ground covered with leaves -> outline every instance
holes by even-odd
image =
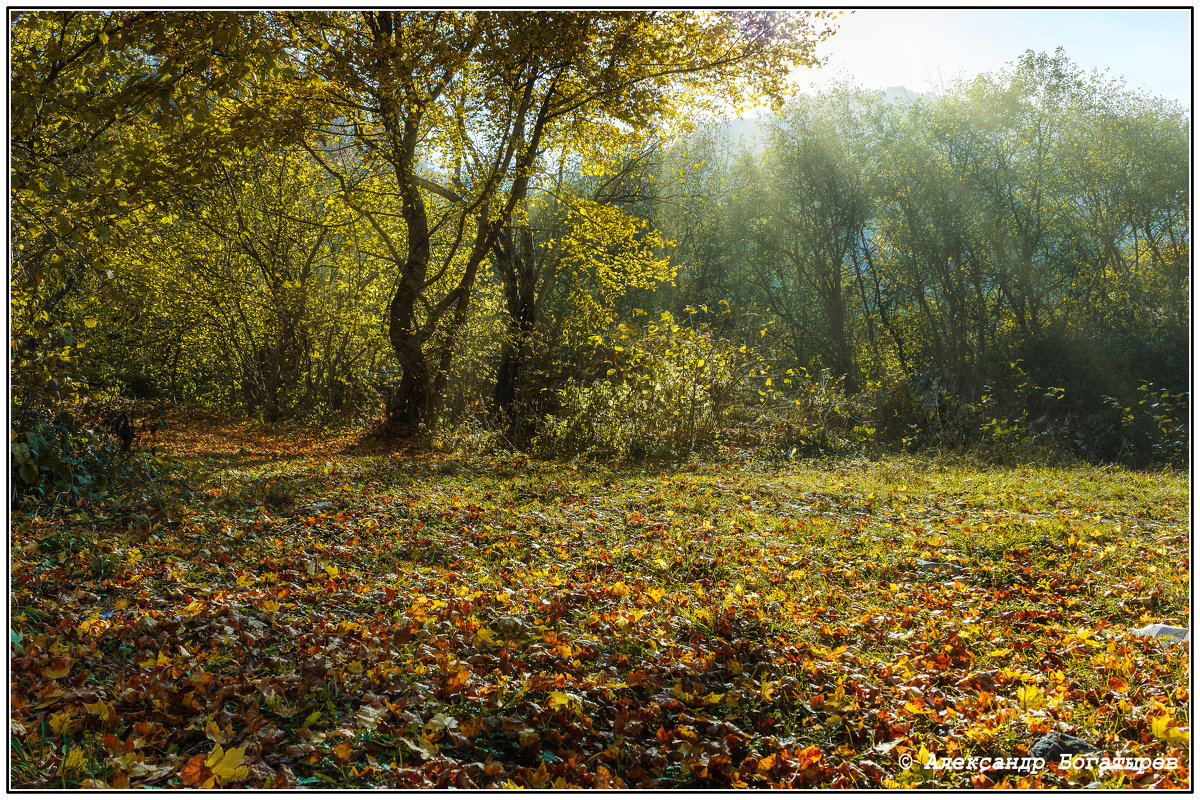
[[[13,510],[11,529],[11,785],[19,787],[782,787],[1189,786],[1189,646],[1129,635],[1148,621],[1187,626],[1190,577],[1187,477],[1092,467],[999,469],[917,458],[772,465],[732,456],[718,463],[633,469],[525,460],[522,456],[360,453],[352,439],[187,420],[166,434],[167,477],[104,502]],[[1009,769],[1051,730],[1076,735],[1112,758],[1176,758],[1174,769]],[[929,756],[1005,758],[999,769],[927,768]]]

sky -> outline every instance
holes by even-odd
[[[795,76],[802,91],[818,88],[844,75],[854,83],[874,90],[901,85],[918,92],[937,91],[957,78],[997,71],[1029,49],[1051,53],[1061,45],[1069,58],[1086,71],[1107,70],[1110,77],[1124,77],[1129,89],[1143,89],[1191,107],[1191,22],[1189,9],[1172,10],[1083,8],[1079,9],[930,9],[867,9],[843,13],[837,20],[838,32],[819,47],[819,55],[828,57],[827,67],[800,70]]]

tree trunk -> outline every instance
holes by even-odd
[[[504,279],[506,302],[509,314],[507,335],[502,351],[494,397],[494,410],[512,436],[519,437],[527,420],[523,420],[519,403],[522,399],[524,376],[530,354],[530,340],[537,323],[536,281],[537,275],[531,231],[524,227],[515,232],[508,227],[497,241],[497,259],[500,272]]]
[[[389,307],[389,337],[396,359],[402,370],[401,384],[388,409],[387,433],[394,436],[406,436],[415,434],[426,417],[429,398],[430,378],[425,352],[413,324],[413,301],[415,294],[401,286],[397,291]]]

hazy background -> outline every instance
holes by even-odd
[[[852,82],[874,89],[901,86],[920,92],[936,90],[958,78],[995,71],[1018,58],[1025,50],[1052,52],[1061,45],[1071,59],[1086,70],[1107,70],[1112,77],[1124,77],[1130,89],[1143,89],[1191,107],[1191,10],[1130,10],[1108,9],[1024,10],[992,9],[946,10],[882,10],[847,11],[838,20],[838,33],[819,47],[819,54],[829,57],[827,65],[818,69],[800,69],[795,76],[802,89],[816,88],[849,76]]]

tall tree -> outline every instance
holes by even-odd
[[[334,123],[353,135],[362,156],[390,170],[405,238],[386,236],[399,277],[389,312],[389,337],[404,378],[390,415],[394,427],[412,430],[430,421],[438,400],[438,379],[446,374],[456,334],[463,324],[479,268],[528,194],[530,181],[546,143],[587,133],[591,139],[576,146],[591,157],[684,106],[742,99],[748,88],[778,94],[792,65],[809,62],[820,33],[806,15],[771,12],[382,12],[355,14],[292,14],[293,29],[310,53],[309,64],[341,116]],[[383,235],[384,225],[352,180],[345,180],[344,191]]]
[[[763,283],[773,310],[789,328],[810,327],[814,321],[805,306],[813,300],[823,323],[816,339],[825,366],[854,386],[856,380],[850,315],[855,267],[871,211],[867,138],[873,125],[869,97],[839,94],[842,107],[801,99],[794,102],[780,121],[769,129],[771,169],[763,171],[768,214],[756,235],[768,268]]]
[[[135,238],[134,213],[212,177],[221,158],[259,140],[267,92],[246,87],[279,72],[281,41],[260,15],[218,12],[90,11],[20,11],[11,18],[11,169],[12,300],[15,370],[21,374],[34,361],[46,366],[51,334],[71,320],[69,307],[85,287],[96,288],[123,243]]]

